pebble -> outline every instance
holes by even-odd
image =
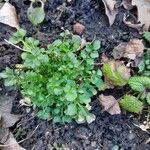
[[[91,144],[92,147],[96,147],[96,141],[92,141]]]
[[[77,33],[78,34],[82,34],[84,32],[85,28],[85,26],[80,23],[76,23],[75,25],[74,23],[73,30],[73,31]]]
[[[137,136],[133,133],[129,133],[128,137],[130,141],[131,140],[132,140]]]

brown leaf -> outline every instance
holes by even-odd
[[[6,2],[0,10],[0,23],[2,23],[8,25],[17,29],[19,29],[19,22],[18,21],[15,7],[10,4],[11,3]]]
[[[4,96],[0,96],[0,112],[1,112],[5,113],[3,112],[7,113],[5,112],[10,113],[11,112],[12,106],[12,102],[13,98],[11,97]]]
[[[0,117],[1,115],[0,123],[2,127],[7,128],[12,126],[18,121],[20,117],[18,115],[14,115],[10,113],[12,108],[12,102],[13,98],[12,97],[8,97],[4,96],[2,97],[1,95],[0,100]]]
[[[150,0],[132,0],[132,5],[137,7],[137,12],[138,10],[137,14],[138,18],[138,22],[139,22],[144,25],[143,28],[144,31],[148,31],[150,26]]]
[[[9,113],[2,113],[3,123],[2,127],[7,128],[13,126],[20,118],[20,116],[11,114]],[[0,111],[0,113],[1,113],[1,112]]]
[[[123,42],[118,45],[119,46],[114,47],[112,54],[114,58],[115,59],[119,59],[123,57],[127,43]]]
[[[103,51],[101,58],[101,62],[104,63],[108,62],[109,60],[105,53]]]
[[[109,20],[110,27],[114,22],[116,17],[116,16],[118,13],[118,9],[115,7],[117,3],[116,0],[102,0],[104,4],[105,8],[105,12]]]
[[[128,42],[123,42],[121,43],[113,49],[113,55],[115,59],[119,59],[123,57],[124,58],[128,58],[132,60],[134,60],[139,57],[142,57],[144,52],[144,46],[142,42],[142,40],[136,39],[132,39]]]
[[[5,143],[7,141],[9,134],[9,129],[5,129],[0,127],[0,143]]]
[[[104,96],[102,93],[99,97],[100,102],[104,108],[104,111],[106,111],[110,114],[113,115],[117,114],[121,114],[121,111],[117,100],[112,96]]]
[[[141,57],[143,54],[144,48],[144,44],[143,46],[142,40],[136,39],[131,39],[128,43],[125,50],[124,57],[130,58],[131,59],[135,59],[137,57]]]
[[[6,145],[5,146],[0,148],[3,150],[26,150],[20,146],[15,139],[12,133],[10,133],[8,138],[6,142],[2,144]]]

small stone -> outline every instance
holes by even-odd
[[[71,3],[73,1],[71,0],[67,0],[68,3]]]
[[[82,34],[84,32],[85,28],[85,26],[80,23],[76,23],[73,27],[73,31],[77,33],[78,34]]]
[[[90,144],[90,141],[86,139],[84,142],[86,145]]]
[[[31,110],[32,109],[27,107],[26,109],[26,113],[29,113]]]
[[[133,140],[136,136],[134,133],[130,133],[128,136],[129,140]]]
[[[92,147],[96,147],[96,141],[92,141],[91,144]]]

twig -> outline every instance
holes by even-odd
[[[32,137],[37,129],[38,129],[39,125],[37,125],[33,132],[26,138],[18,142],[18,144],[19,144],[25,141],[26,140],[27,140]]]
[[[37,129],[38,129],[39,125],[37,125],[33,132],[26,138],[18,142],[16,142],[19,144],[25,141],[26,140],[27,140],[32,137]],[[0,148],[3,147],[9,147],[14,145],[17,143],[14,143],[12,144],[4,145],[0,144]]]
[[[19,50],[23,50],[23,49],[9,41],[5,39],[4,40],[5,42],[19,49]]]

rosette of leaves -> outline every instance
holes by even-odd
[[[74,119],[79,123],[82,123],[86,121],[89,123],[95,119],[95,116],[89,112],[90,108],[91,97],[96,94],[96,88],[100,89],[104,84],[101,78],[102,77],[102,73],[100,69],[94,70],[94,60],[99,57],[98,51],[100,47],[100,41],[95,41],[87,45],[82,49],[80,48],[81,40],[80,36],[73,35],[67,31],[60,34],[60,38],[56,40],[52,43],[47,45],[46,49],[40,47],[39,41],[34,39],[30,37],[25,37],[26,31],[21,29],[11,37],[10,40],[13,44],[22,43],[23,47],[23,51],[21,55],[23,61],[23,65],[16,65],[20,67],[13,69],[8,68],[0,74],[1,77],[5,79],[5,85],[8,86],[17,85],[21,90],[23,97],[29,97],[34,105],[38,108],[38,115],[40,118],[47,119],[52,117],[55,122],[63,123],[70,122]]]
[[[130,69],[127,68],[123,63],[124,62],[112,60],[107,60],[109,61],[105,62],[102,68],[102,71],[105,78],[107,82],[108,82],[112,85],[117,86],[122,86],[126,84],[127,84],[127,82],[130,77]]]

